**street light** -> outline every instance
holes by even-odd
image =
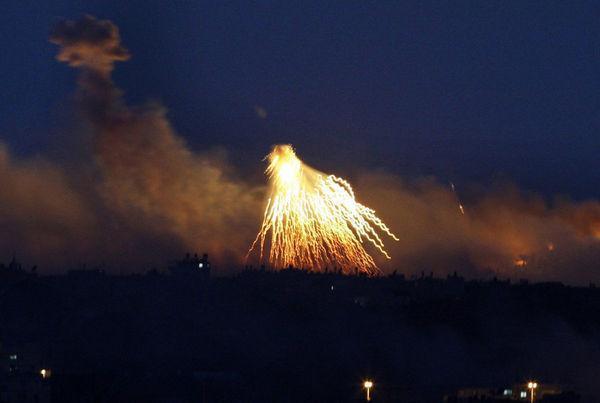
[[[373,386],[373,382],[369,380],[365,380],[363,385],[366,390],[366,399],[367,401],[371,401],[370,392],[370,390]]]
[[[538,386],[537,382],[531,381],[529,382],[528,382],[527,386],[530,391],[530,399],[531,403],[533,403],[535,399],[535,388],[536,390]]]

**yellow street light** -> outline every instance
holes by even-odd
[[[530,391],[530,399],[531,403],[533,403],[535,399],[535,388],[536,390],[538,386],[537,382],[531,381],[529,381],[527,385],[527,386]]]
[[[365,380],[363,385],[366,390],[366,399],[367,401],[371,401],[370,393],[370,389],[372,388],[374,384],[373,383],[371,380]]]

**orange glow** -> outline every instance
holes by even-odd
[[[527,266],[528,262],[525,256],[520,256],[520,257],[514,260],[514,264],[516,267],[520,267],[522,268]]]
[[[353,273],[355,266],[361,272],[372,276],[379,273],[376,263],[363,247],[366,240],[380,251],[386,258],[390,258],[384,248],[384,244],[378,232],[382,232],[395,240],[399,240],[376,215],[375,211],[357,202],[351,186],[344,179],[322,173],[302,163],[290,145],[277,145],[268,156],[269,165],[265,171],[269,178],[271,192],[264,214],[262,226],[248,253],[247,259],[258,242],[260,251],[260,261],[264,256],[268,237],[270,237],[269,254],[269,264],[277,269],[289,266],[314,270],[322,270],[328,267],[341,267],[345,273]]]
[[[592,233],[595,238],[600,239],[600,222],[599,222],[592,224]]]

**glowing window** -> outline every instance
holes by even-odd
[[[521,391],[520,393],[520,397],[522,398],[526,398],[527,396],[527,392],[525,391]]]
[[[14,355],[10,355],[9,358],[9,359],[14,361],[17,360],[17,356],[15,353]]]
[[[204,263],[199,263],[198,267],[199,265],[199,268],[203,268],[204,267]]]
[[[505,396],[509,396],[512,395],[512,390],[508,389],[505,389],[503,392],[504,397]]]

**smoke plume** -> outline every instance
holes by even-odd
[[[129,52],[121,45],[117,27],[108,21],[103,21],[87,16],[76,22],[64,22],[58,25],[51,36],[51,41],[59,46],[58,59],[79,70],[79,96],[84,112],[93,125],[94,152],[100,175],[97,191],[108,210],[121,227],[132,233],[158,234],[179,241],[186,249],[207,251],[220,257],[229,254],[236,257],[245,246],[248,240],[235,234],[243,234],[256,207],[256,197],[251,188],[226,176],[227,168],[208,156],[200,156],[189,150],[182,138],[178,137],[166,118],[164,109],[160,105],[152,104],[131,108],[121,99],[121,92],[112,81],[110,75],[115,62],[129,59]]]
[[[127,61],[130,57],[129,52],[121,45],[119,31],[117,27],[110,21],[101,21],[91,16],[87,15],[77,21],[63,21],[57,24],[50,36],[50,42],[59,45],[60,49],[56,58],[72,67],[81,68],[90,72],[94,72],[106,78],[111,74],[115,61]]]
[[[60,47],[56,58],[79,71],[77,101],[92,131],[93,165],[86,180],[77,179],[78,186],[71,185],[59,168],[43,163],[25,167],[12,167],[6,152],[2,151],[2,177],[6,194],[0,194],[6,210],[0,213],[4,220],[11,220],[17,235],[11,243],[16,251],[23,251],[33,258],[41,258],[44,250],[56,256],[75,256],[74,261],[94,260],[104,262],[131,263],[163,265],[166,259],[187,250],[209,253],[224,262],[239,262],[239,256],[251,239],[252,218],[259,207],[256,190],[231,178],[229,167],[217,157],[194,154],[173,130],[165,115],[165,109],[157,104],[130,107],[124,102],[121,91],[113,82],[111,76],[115,62],[129,60],[129,52],[121,45],[118,28],[111,22],[85,16],[77,21],[62,21],[51,32],[50,41]],[[95,245],[78,253],[74,249],[83,239]],[[79,236],[81,231],[90,231],[85,237]],[[32,255],[31,248],[41,251]]]

